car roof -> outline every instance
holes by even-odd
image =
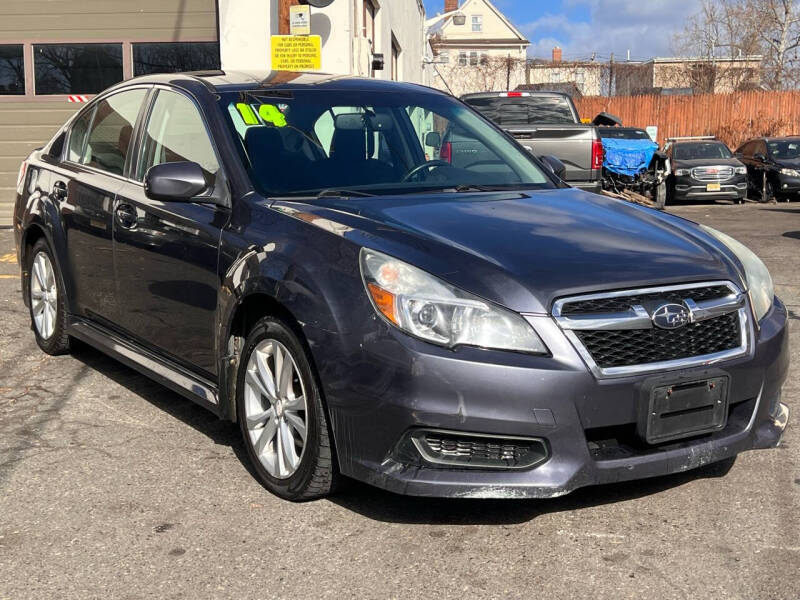
[[[516,90],[512,92],[505,91],[495,92],[482,92],[465,94],[460,97],[461,99],[484,98],[491,98],[495,97],[500,98],[509,93],[516,93],[518,92],[524,94],[524,97],[543,97],[547,96],[554,97],[570,98],[570,95],[564,92],[552,91]]]
[[[178,87],[191,88],[200,83],[213,92],[257,91],[275,89],[322,89],[330,91],[341,91],[388,92],[409,91],[442,94],[439,90],[416,84],[350,76],[319,73],[307,73],[284,71],[224,71],[220,70],[165,74],[146,75],[125,81],[119,87],[144,83],[157,84],[166,84]]]

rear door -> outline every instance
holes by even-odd
[[[147,117],[142,126],[130,180],[126,181],[118,191],[114,212],[114,237],[116,284],[119,301],[119,324],[134,339],[186,367],[212,377],[217,371],[214,328],[220,284],[217,272],[218,250],[221,230],[227,222],[229,211],[218,206],[196,202],[163,202],[146,198],[143,184],[145,174],[152,166],[168,162],[192,161],[200,164],[216,192],[228,193],[218,157],[200,109],[189,96],[176,90],[160,88],[155,91]]]
[[[50,177],[51,194],[59,206],[66,233],[67,263],[73,287],[70,299],[71,312],[111,326],[116,318],[116,307],[112,234],[112,208],[115,194],[123,186],[125,165],[128,159],[133,130],[142,108],[147,92],[147,88],[136,88],[116,93],[102,100],[79,116],[71,127],[64,159]]]

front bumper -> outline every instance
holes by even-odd
[[[800,193],[800,178],[781,174],[778,175],[778,185],[775,191],[776,194],[784,196],[794,195]]]
[[[707,367],[674,371],[676,378],[723,372],[730,377],[730,411],[727,427],[715,433],[641,449],[621,443],[612,448],[604,441],[608,433],[630,431],[637,421],[642,388],[653,375],[597,380],[553,321],[544,317],[536,327],[553,356],[539,357],[466,348],[450,352],[407,337],[385,326],[379,333],[348,346],[342,339],[328,339],[324,343],[340,345],[349,363],[321,367],[340,468],[344,474],[394,492],[422,496],[503,498],[539,498],[559,496],[584,486],[677,473],[728,458],[748,449],[776,447],[786,426],[788,408],[778,402],[789,364],[786,308],[778,300],[764,321],[748,356]],[[417,428],[544,439],[549,451],[547,460],[528,469],[512,470],[455,468],[404,460],[397,447]]]
[[[687,176],[675,177],[674,188],[674,196],[676,200],[691,199],[720,200],[720,199],[735,200],[741,200],[746,196],[747,190],[747,183],[746,176],[736,176],[728,180],[720,182],[711,182],[699,181]],[[718,185],[720,189],[712,189]]]

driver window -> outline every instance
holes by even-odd
[[[154,104],[142,142],[142,149],[137,173],[139,181],[143,180],[147,170],[153,166],[164,163],[188,161],[198,163],[205,172],[209,182],[213,182],[216,174],[220,167],[201,115],[191,100],[181,94],[164,90],[160,90]]]

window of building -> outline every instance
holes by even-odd
[[[472,15],[471,19],[472,27],[472,32],[483,32],[483,24],[482,15]]]
[[[218,42],[174,42],[170,43],[133,43],[133,75],[137,76],[156,73],[171,73],[178,72],[220,70],[220,50]]]
[[[66,94],[95,94],[123,80],[122,51],[122,44],[36,44],[34,50],[35,93],[41,95]]]
[[[469,59],[470,65],[474,65],[473,66],[478,64],[478,52],[476,51],[472,51],[469,55]]]
[[[220,167],[217,158],[202,117],[194,103],[188,98],[179,93],[161,90],[156,98],[147,126],[142,144],[142,148],[137,177],[141,181],[148,169],[158,164],[187,161],[198,163],[202,168],[209,182],[213,182]]]
[[[562,75],[561,71],[555,70],[550,72],[550,77],[549,75],[550,83],[557,83],[562,81]]]
[[[459,65],[461,66],[465,66],[468,64],[467,61],[467,53],[465,52],[460,52],[459,55]]]
[[[480,58],[480,64],[485,66],[489,64],[489,58],[487,53],[481,53]]]
[[[449,52],[444,51],[446,52],[440,52],[437,57],[440,63],[443,64],[449,64],[450,62],[450,57]]]
[[[146,89],[136,89],[112,95],[97,105],[85,149],[82,153],[80,162],[113,174],[122,176],[133,134],[133,128],[147,93]]]
[[[395,81],[400,81],[400,61],[401,49],[397,40],[394,35],[392,35],[391,62],[391,78]]]
[[[25,94],[25,83],[24,60],[23,45],[19,44],[11,45],[0,45],[0,95],[21,95]]]
[[[377,12],[378,10],[372,0],[364,0],[363,10],[364,8],[363,21],[364,25],[363,36],[368,39],[371,43],[373,50],[375,49],[375,42],[376,38],[375,33],[375,27]]]

